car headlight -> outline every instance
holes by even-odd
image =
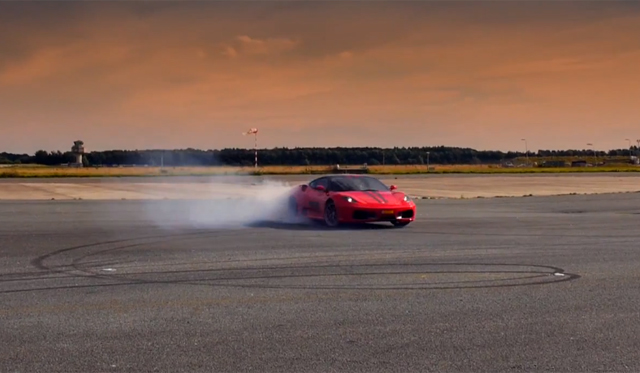
[[[347,197],[349,196],[343,198],[345,199],[345,200],[350,203],[357,203],[357,201],[351,197]]]
[[[404,201],[406,202],[410,202],[411,200],[406,194],[403,198]]]

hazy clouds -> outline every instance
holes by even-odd
[[[640,9],[635,3],[589,2],[298,2],[56,2],[0,3],[0,125],[5,134],[0,140],[0,150],[32,152],[38,148],[65,149],[77,138],[82,138],[90,149],[172,147],[251,147],[240,133],[250,127],[261,128],[261,146],[454,145],[514,150],[526,136],[533,148],[582,147],[589,141],[601,147],[620,147],[639,128],[640,106],[635,103],[640,92]]]

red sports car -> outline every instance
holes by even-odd
[[[292,215],[303,216],[316,220],[322,220],[327,226],[335,227],[342,223],[363,223],[387,221],[398,227],[405,226],[414,220],[416,215],[416,205],[407,195],[397,190],[395,185],[387,186],[379,180],[373,177],[361,175],[330,175],[317,178],[307,184],[303,184],[295,187],[289,199],[289,210]]]

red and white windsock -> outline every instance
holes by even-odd
[[[254,167],[258,168],[258,158],[257,139],[258,129],[256,128],[252,128],[245,132],[244,131],[243,135],[247,135],[254,134],[255,136],[254,155]]]

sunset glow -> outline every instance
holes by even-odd
[[[252,140],[240,134],[253,126],[260,129],[260,146],[459,146],[480,149],[523,150],[522,138],[527,138],[529,150],[583,148],[591,142],[599,149],[626,148],[626,137],[640,140],[640,6],[634,2],[275,2],[0,2],[0,151],[33,152],[38,149],[67,150],[77,138],[84,140],[88,150],[120,149],[253,147]]]

